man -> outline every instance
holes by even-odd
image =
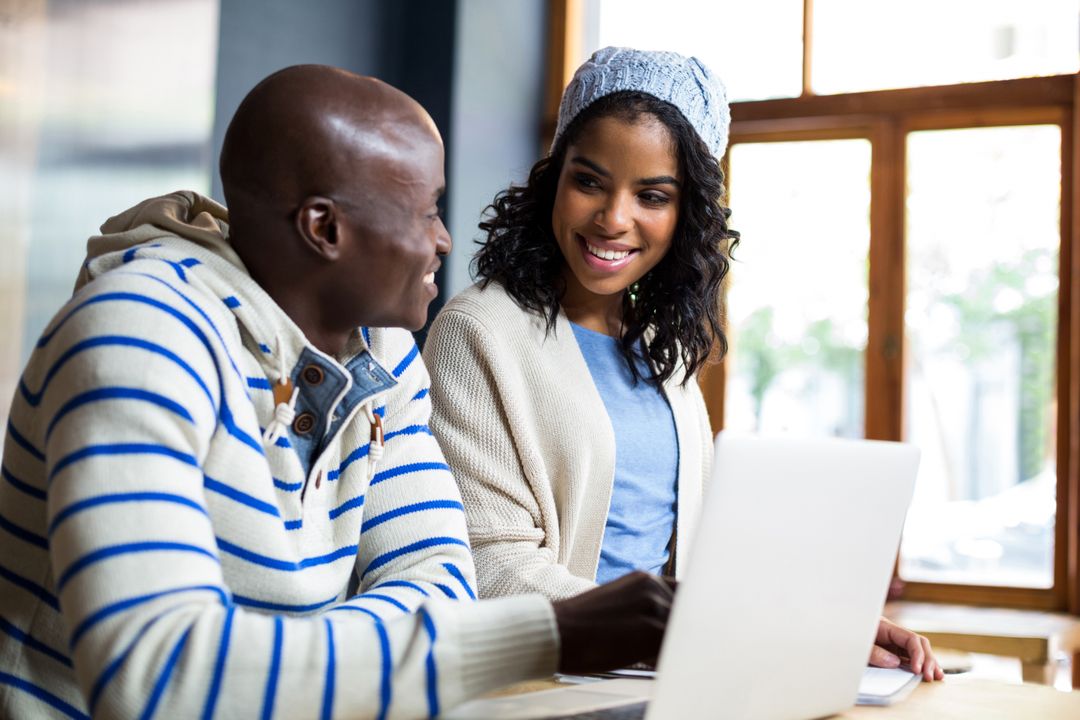
[[[0,502],[0,717],[14,717],[360,716],[428,716],[497,686],[554,672],[596,670],[655,658],[672,596],[668,585],[640,573],[555,605],[535,595],[474,603],[475,579],[459,493],[429,428],[428,377],[408,330],[421,327],[436,289],[432,278],[451,243],[436,206],[443,187],[443,146],[431,118],[410,98],[383,83],[327,67],[298,65],[268,77],[246,97],[228,127],[220,167],[229,211],[188,191],[145,202],[107,221],[89,246],[75,294],[47,328],[31,357],[14,401],[5,441]]]

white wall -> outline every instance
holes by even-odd
[[[275,71],[294,64],[311,63],[337,66],[360,74],[380,76],[383,68],[382,47],[383,30],[382,7],[378,0],[320,0],[314,3],[304,3],[293,0],[220,0],[220,39],[218,53],[214,127],[212,141],[214,165],[212,195],[223,202],[217,159],[228,123],[243,97],[261,80]]]
[[[491,202],[497,192],[513,182],[523,182],[534,162],[542,156],[539,141],[543,96],[547,4],[542,0],[460,0],[455,41],[455,63],[448,179],[449,197],[448,217],[455,246],[447,264],[445,295],[447,299],[471,284],[468,265],[476,250],[475,240],[481,234],[477,228],[482,209]]]

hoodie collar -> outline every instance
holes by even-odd
[[[370,348],[360,332],[353,333],[341,358],[332,357],[313,346],[295,323],[251,276],[228,240],[228,213],[225,206],[191,191],[178,191],[165,196],[149,199],[107,220],[101,227],[101,234],[87,240],[87,258],[76,282],[76,290],[98,276],[138,258],[152,258],[171,264],[183,280],[190,272],[223,302],[236,319],[242,334],[246,334],[267,377],[276,382],[283,366],[290,374],[305,352],[347,371],[348,362]],[[211,272],[200,271],[200,265]]]

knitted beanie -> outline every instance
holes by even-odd
[[[726,150],[730,121],[730,115],[724,84],[696,57],[687,58],[677,53],[664,51],[643,51],[627,48],[607,47],[597,51],[577,71],[562,95],[553,147],[573,119],[583,110],[601,97],[620,91],[637,91],[653,96],[678,108],[713,154],[719,158]]]

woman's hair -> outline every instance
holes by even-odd
[[[524,186],[513,185],[496,196],[479,227],[488,235],[473,261],[473,273],[484,286],[497,280],[520,306],[546,317],[549,331],[554,327],[565,286],[562,275],[564,260],[550,224],[559,179],[568,146],[575,142],[589,123],[604,116],[633,121],[648,113],[666,125],[676,144],[682,182],[678,220],[670,250],[652,270],[624,295],[622,351],[635,381],[640,378],[636,358],[641,358],[641,346],[654,371],[650,380],[659,384],[671,378],[681,364],[685,369],[685,384],[708,358],[715,340],[721,357],[727,350],[720,311],[720,290],[740,235],[726,224],[731,211],[722,205],[723,175],[718,162],[682,114],[673,105],[641,92],[623,91],[604,96],[582,111],[563,132],[549,155],[534,165]]]

